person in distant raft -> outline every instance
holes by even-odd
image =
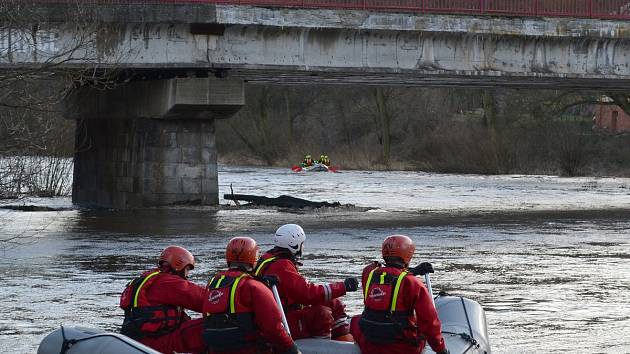
[[[204,318],[204,340],[208,347],[208,354],[223,353],[267,353],[296,354],[301,353],[291,338],[286,332],[282,323],[282,315],[269,288],[262,282],[251,276],[258,257],[258,247],[255,241],[248,237],[235,237],[230,240],[226,248],[226,258],[228,270],[220,272],[211,278],[207,286],[208,295],[203,308]],[[264,279],[269,285],[274,284],[273,279]]]
[[[163,250],[159,257],[157,268],[144,273],[130,282],[121,295],[120,306],[125,312],[121,333],[146,345],[161,352],[170,354],[174,352],[191,353],[204,353],[205,347],[202,339],[203,325],[202,319],[191,320],[183,309],[187,309],[197,312],[201,312],[206,298],[206,289],[187,280],[189,271],[195,267],[195,261],[193,256],[187,249],[177,246],[169,246]]]
[[[301,163],[301,167],[308,167],[313,166],[314,163],[312,159],[311,155],[305,155],[303,162]]]
[[[321,163],[329,167],[331,166],[331,161],[327,155],[324,155]]]
[[[286,224],[277,229],[274,238],[275,247],[264,254],[259,261],[255,271],[255,276],[274,276],[278,278],[278,290],[287,318],[293,339],[312,337],[322,337],[340,340],[352,341],[349,331],[348,317],[345,311],[345,305],[337,298],[349,292],[358,290],[358,281],[354,278],[348,278],[342,282],[319,285],[308,282],[298,270],[306,236],[301,226],[294,224]]]
[[[448,354],[441,332],[441,324],[429,293],[422,281],[418,279],[407,269],[415,250],[415,245],[409,237],[402,235],[393,235],[386,238],[382,245],[382,255],[385,262],[384,266],[375,261],[363,269],[362,280],[364,295],[364,310],[362,315],[352,317],[351,332],[363,354],[390,353],[394,354],[421,353],[425,348],[425,339],[437,354]]]

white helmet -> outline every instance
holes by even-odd
[[[294,224],[285,224],[278,228],[275,234],[274,239],[274,245],[277,247],[287,249],[291,252],[292,255],[301,255],[303,247],[303,243],[305,242],[306,238],[304,231],[300,225]]]

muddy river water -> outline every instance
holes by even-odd
[[[339,280],[359,273],[366,263],[379,257],[380,243],[387,234],[405,233],[417,243],[416,261],[431,261],[437,270],[432,279],[434,288],[478,300],[486,310],[490,340],[494,353],[630,353],[630,179],[610,178],[561,178],[546,176],[467,176],[396,172],[362,172],[294,174],[286,169],[222,167],[219,174],[221,195],[234,188],[235,193],[275,196],[287,194],[314,200],[339,201],[356,207],[296,212],[274,209],[222,207],[218,208],[177,207],[126,212],[71,209],[69,199],[26,201],[68,210],[40,212],[0,210],[0,266],[0,349],[6,353],[33,353],[44,335],[62,324],[77,324],[116,330],[123,317],[117,306],[119,293],[130,278],[152,265],[161,249],[170,244],[180,244],[190,249],[199,261],[191,279],[204,284],[209,274],[223,267],[223,250],[227,240],[236,235],[250,235],[267,249],[274,229],[283,222],[303,223],[307,233],[303,272],[313,281]],[[358,291],[344,298],[352,315],[360,312],[361,300]]]

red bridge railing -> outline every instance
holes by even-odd
[[[355,9],[382,11],[399,11],[419,13],[460,14],[500,16],[538,16],[588,18],[617,19],[630,19],[630,0],[71,0],[34,0],[38,2],[66,2],[92,4],[150,4],[173,3],[198,3],[244,5],[304,8]]]

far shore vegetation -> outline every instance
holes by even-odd
[[[566,176],[630,176],[630,133],[607,130],[605,126],[598,125],[594,118],[602,106],[612,106],[623,112],[616,102],[627,102],[626,96],[612,97],[600,92],[587,92],[461,88],[314,86],[291,86],[249,85],[247,92],[247,105],[233,118],[217,122],[217,142],[220,161],[229,164],[250,164],[289,167],[300,162],[307,153],[316,159],[322,154],[329,155],[333,165],[341,169],[388,170],[417,170],[442,173],[497,174],[546,174]]]
[[[630,176],[630,134],[623,131],[611,131],[593,120],[602,106],[613,106],[622,110],[614,99],[600,92],[586,92],[460,88],[251,85],[247,85],[247,105],[233,118],[216,121],[216,140],[220,164],[229,164],[286,167],[288,172],[290,167],[301,162],[305,154],[311,154],[316,159],[322,154],[328,155],[337,169],[386,170],[412,170],[441,173],[486,174],[544,174],[566,176]],[[75,122],[64,119],[58,110],[58,99],[51,99],[47,106],[39,100],[36,107],[25,105],[15,107],[0,101],[0,199],[17,198],[25,195],[46,196],[68,195],[71,191],[72,155],[75,149],[74,136]]]

